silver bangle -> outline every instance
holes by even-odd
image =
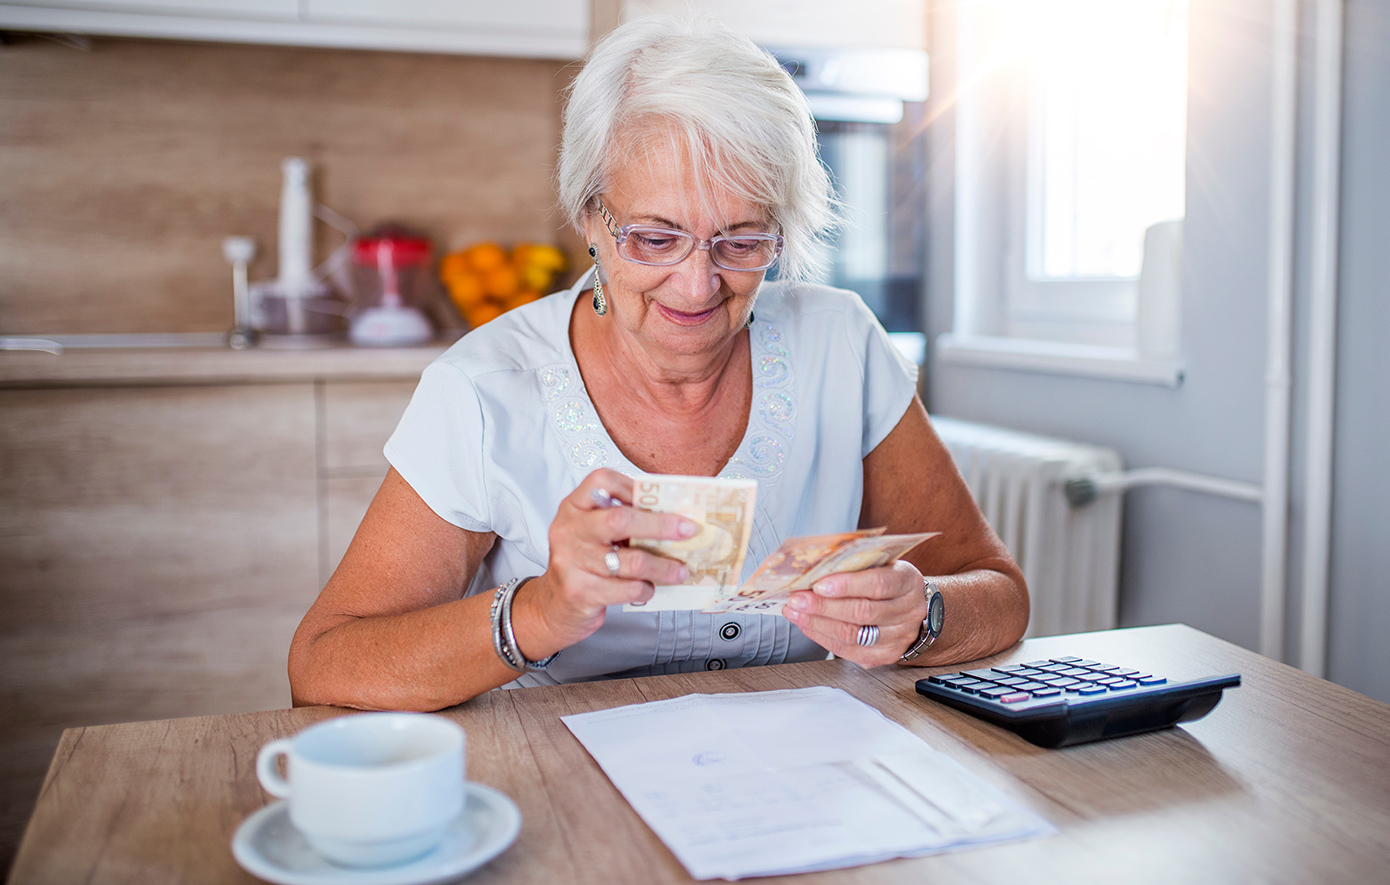
[[[507,666],[517,672],[524,672],[530,669],[541,670],[547,669],[559,655],[558,651],[539,661],[528,661],[520,650],[513,628],[511,613],[513,600],[520,586],[532,578],[513,578],[498,588],[493,605],[493,627],[494,647],[499,656]]]
[[[519,579],[512,579],[496,589],[489,613],[493,645],[498,658],[509,668],[517,672],[525,672],[526,667],[517,663],[513,658],[505,642],[502,620],[503,603],[509,592],[519,583]]]

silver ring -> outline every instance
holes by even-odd
[[[879,627],[876,625],[864,625],[859,627],[856,641],[858,646],[865,647],[870,647],[877,643],[879,636]]]
[[[606,509],[620,506],[621,503],[614,498],[604,489],[600,488],[591,491],[591,500],[601,509]]]
[[[604,554],[604,561],[613,579],[619,576],[620,563],[617,546],[613,545],[610,550]]]

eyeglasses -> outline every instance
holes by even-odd
[[[751,233],[732,236],[716,236],[707,240],[701,240],[686,232],[645,225],[618,226],[600,199],[598,208],[607,228],[616,241],[619,255],[626,260],[644,265],[667,266],[680,263],[697,248],[708,251],[714,264],[726,270],[741,271],[760,271],[771,267],[778,259],[784,243],[782,235],[766,233]]]

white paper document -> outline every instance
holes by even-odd
[[[696,879],[734,879],[849,867],[893,858],[938,853],[972,846],[1054,834],[1056,828],[879,712],[838,689],[822,686],[804,689],[685,697],[562,717],[568,728],[593,756],[626,799]]]

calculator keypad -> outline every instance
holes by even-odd
[[[929,682],[954,690],[1007,704],[1013,704],[1035,699],[1071,697],[1093,697],[1129,691],[1142,687],[1162,685],[1168,682],[1164,677],[1099,662],[1072,657],[1050,659],[986,669],[975,669],[929,677]]]

